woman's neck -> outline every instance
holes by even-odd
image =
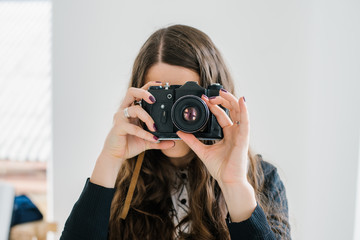
[[[191,149],[186,155],[179,157],[169,157],[170,162],[175,166],[179,168],[186,168],[191,161],[195,156],[195,154]]]

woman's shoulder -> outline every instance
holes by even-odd
[[[260,163],[261,169],[263,171],[264,175],[267,175],[272,173],[277,172],[277,167],[276,167],[271,163],[263,159],[263,156],[261,154],[257,154],[254,156],[256,156],[259,163]]]
[[[259,162],[259,167],[261,167],[261,169],[260,169],[263,173],[263,174],[264,179],[263,179],[265,186],[266,184],[268,188],[277,187],[282,187],[283,189],[283,184],[278,173],[277,167],[275,166],[271,163],[263,159],[262,155],[260,154],[256,154],[256,156]]]

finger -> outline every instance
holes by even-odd
[[[158,81],[151,81],[147,83],[142,87],[141,88],[141,89],[148,90],[150,86],[161,86],[162,84],[162,82]]]
[[[229,101],[225,100],[223,97],[219,96],[212,96],[214,97],[209,97],[209,99],[210,103],[214,104],[221,105],[226,108],[230,110],[232,107]]]
[[[144,89],[131,87],[132,88],[129,88],[123,101],[120,107],[120,109],[123,109],[129,106],[137,99],[142,99],[150,104],[154,103],[156,101],[154,97],[151,93]]]
[[[157,129],[154,121],[150,115],[141,107],[139,105],[135,105],[135,106],[128,107],[128,113],[131,118],[138,118],[145,123],[149,130],[153,131],[157,131]]]
[[[127,123],[122,123],[121,129],[119,132],[120,135],[128,134],[133,135],[145,140],[152,142],[158,142],[158,137],[157,137],[149,132],[147,131],[146,131],[140,127],[133,124]],[[120,127],[118,124],[117,127]]]
[[[238,117],[233,115],[236,114],[235,111],[231,111],[233,108],[229,101],[224,99],[222,96],[214,96],[209,98],[210,103],[211,103],[223,106],[224,107],[229,110],[229,114],[231,119],[238,119]]]
[[[161,86],[162,84],[162,82],[160,81],[151,81],[147,83],[143,86],[140,88],[146,90],[146,91],[149,90],[150,87],[153,86]],[[136,98],[135,101],[139,101],[142,99]]]
[[[238,99],[233,95],[229,92],[224,89],[221,89],[219,92],[221,97],[222,97],[230,103],[231,107],[229,110],[232,117],[232,120],[235,121],[240,119],[240,108],[238,103]]]
[[[192,134],[185,133],[181,131],[176,131],[177,135],[191,148],[200,159],[203,159],[203,157],[205,154],[207,147],[207,145],[206,145],[201,142]]]
[[[167,149],[171,148],[175,146],[175,142],[170,140],[163,140],[158,143],[150,142],[147,141],[147,145],[146,149]]]
[[[243,97],[241,97],[238,101],[239,106],[241,110],[240,117],[240,130],[244,133],[248,134],[249,136],[250,128],[250,123],[248,110],[245,102],[245,98]]]
[[[224,110],[219,107],[218,105],[210,103],[208,98],[204,95],[203,94],[202,98],[206,103],[210,110],[215,116],[221,128],[224,128],[232,125],[232,121],[231,120]]]

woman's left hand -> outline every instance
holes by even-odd
[[[222,185],[247,183],[248,158],[249,140],[249,136],[250,128],[248,112],[245,102],[244,97],[240,98],[239,100],[229,92],[224,89],[220,90],[220,95],[209,99],[204,94],[202,97],[211,111],[215,116],[221,128],[222,126],[224,138],[218,142],[212,145],[206,145],[201,142],[192,134],[185,133],[180,131],[177,132],[178,136],[193,150],[202,161],[212,176]],[[231,119],[229,117],[218,105],[221,105],[229,110]]]

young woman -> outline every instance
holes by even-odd
[[[142,47],[134,63],[130,86],[120,107],[113,119],[113,126],[106,139],[101,153],[98,158],[91,177],[87,182],[65,225],[61,239],[205,239],[290,239],[290,226],[288,220],[288,209],[285,189],[275,167],[262,159],[260,154],[254,155],[249,148],[249,117],[244,97],[239,99],[234,96],[234,84],[220,53],[206,34],[192,27],[181,25],[176,25],[155,31]],[[135,103],[141,99],[150,104],[156,102],[155,97],[147,91],[150,86],[183,85],[188,81],[194,81],[205,88],[214,83],[219,83],[223,86],[218,97],[201,97],[217,120],[223,130],[224,138],[219,141],[200,141],[191,134],[178,131],[177,134],[182,140],[160,140],[149,131],[145,131],[141,126],[145,124],[150,131],[157,132],[157,125],[147,112]],[[138,156],[146,151],[131,201],[127,197]],[[229,116],[219,106],[229,109]]]

